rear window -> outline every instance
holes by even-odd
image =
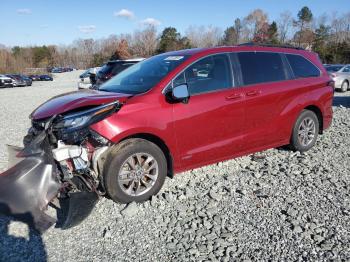
[[[136,63],[118,63],[116,64],[115,64],[112,70],[112,74],[115,75],[116,75],[127,68]]]
[[[112,64],[107,64],[103,66],[102,67],[99,72],[101,74],[107,74],[111,72],[113,68]]]
[[[281,81],[287,79],[282,60],[280,54],[276,53],[264,52],[242,52],[237,54],[238,56],[242,74],[243,82],[244,85],[258,84],[259,83]]]
[[[316,77],[320,75],[320,70],[313,64],[310,61],[299,55],[296,55],[286,54],[286,56],[296,78],[315,77]]]

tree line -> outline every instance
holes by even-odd
[[[350,63],[350,12],[344,14],[332,13],[315,17],[310,9],[306,5],[295,16],[289,11],[282,12],[276,21],[270,21],[267,13],[260,9],[255,9],[243,18],[236,18],[232,24],[224,30],[215,26],[190,26],[182,35],[175,27],[168,27],[158,34],[156,27],[150,26],[129,34],[110,35],[109,37],[101,39],[79,39],[66,46],[59,46],[55,45],[27,47],[15,46],[11,48],[0,45],[0,72],[22,72],[27,68],[42,68],[60,66],[83,68],[98,66],[111,59],[124,59],[134,57],[147,57],[168,51],[199,47],[210,47],[222,45],[235,45],[247,42],[289,45],[301,47],[318,53],[323,63]]]

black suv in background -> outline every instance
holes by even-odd
[[[102,84],[127,68],[145,59],[143,58],[136,58],[134,59],[108,61],[98,72],[96,76],[96,83],[93,88],[96,89]]]

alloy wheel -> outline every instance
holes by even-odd
[[[122,165],[119,172],[118,177],[118,181],[119,185],[125,194],[132,196],[139,196],[144,194],[150,190],[153,186],[157,180],[159,172],[158,164],[155,158],[151,155],[147,153],[135,153],[126,159]]]
[[[311,144],[313,141],[315,137],[316,133],[316,128],[315,121],[311,118],[309,117],[305,117],[300,124],[298,131],[298,139],[301,145],[305,147]]]

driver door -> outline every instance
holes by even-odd
[[[244,98],[238,89],[234,88],[230,60],[228,54],[216,54],[200,59],[175,78],[173,82],[173,87],[186,83],[188,85],[190,96],[188,103],[179,103],[173,104],[174,127],[177,141],[178,150],[180,154],[182,167],[188,169],[215,162],[228,158],[238,153],[242,146],[242,126],[244,126]]]

